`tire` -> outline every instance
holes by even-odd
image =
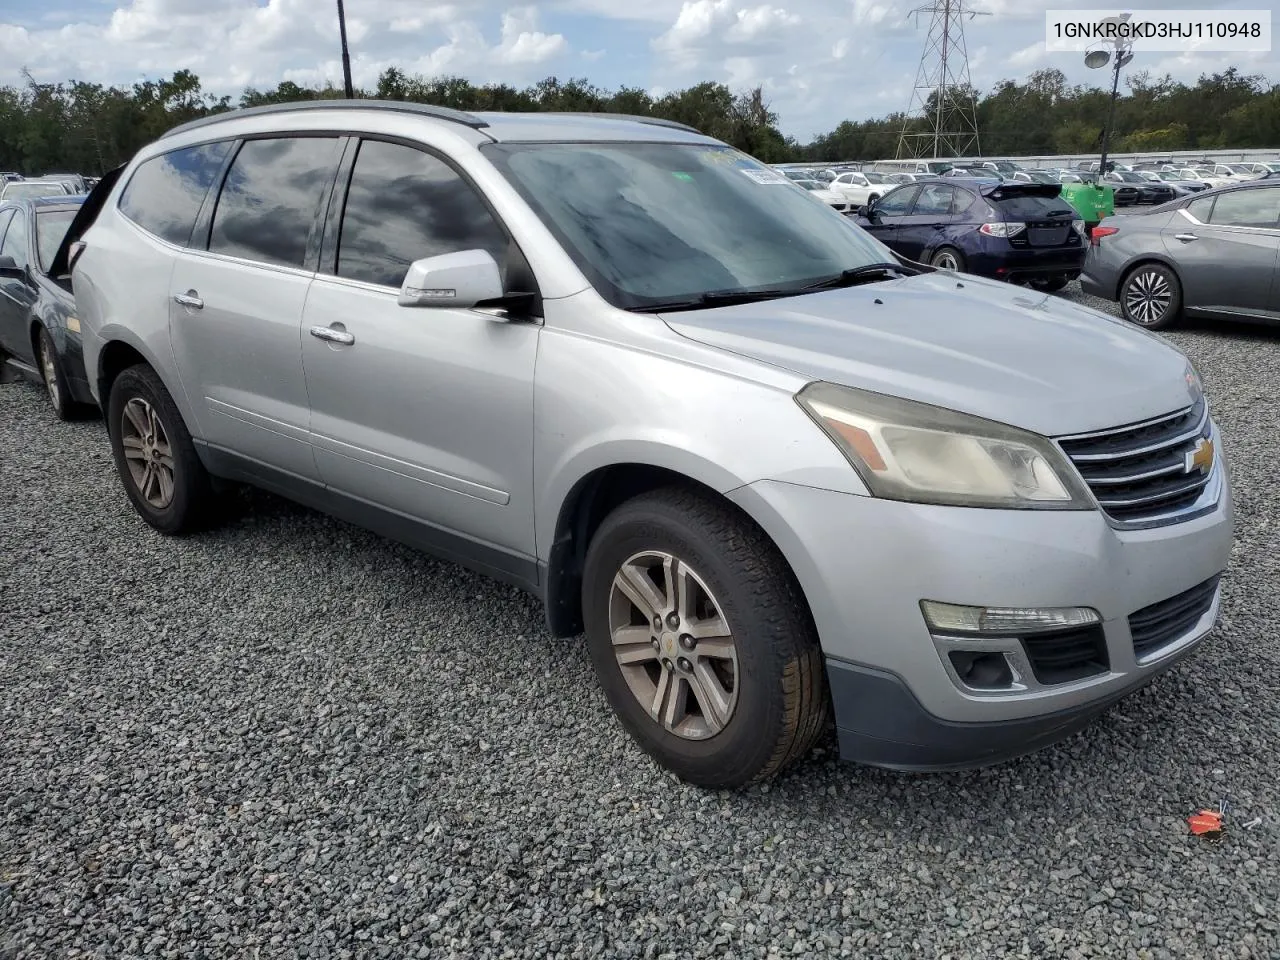
[[[1126,276],[1121,284],[1119,298],[1122,315],[1128,321],[1146,329],[1155,330],[1167,328],[1178,320],[1181,309],[1181,295],[1180,284],[1176,275],[1170,268],[1158,263],[1144,263],[1135,268]]]
[[[74,401],[69,384],[62,370],[52,337],[46,328],[40,326],[35,339],[35,357],[37,369],[40,373],[45,390],[56,417],[61,421],[73,420],[79,411],[78,404]]]
[[[107,423],[114,460],[124,489],[135,509],[151,527],[167,535],[183,534],[204,528],[215,514],[215,497],[207,471],[197,455],[189,433],[176,406],[157,374],[148,365],[138,364],[123,371],[112,384],[107,401]],[[126,447],[136,455],[126,457]],[[167,471],[168,483],[163,482]]]
[[[618,507],[604,519],[592,540],[586,558],[582,594],[586,639],[595,670],[609,702],[625,729],[652,758],[687,782],[704,788],[736,788],[769,779],[807,753],[829,721],[829,701],[821,650],[815,628],[799,588],[780,553],[765,535],[728,505],[678,486],[642,494]],[[686,588],[676,596],[689,599],[688,618],[676,626],[661,620],[661,632],[634,599],[645,567],[662,574],[664,560],[685,574],[677,579]],[[689,645],[681,627],[692,622],[710,631],[717,612],[730,637],[727,645],[706,634]],[[650,578],[652,604],[666,617],[670,593]],[[659,702],[670,723],[661,723],[642,702]],[[615,632],[631,625],[633,641],[615,644]],[[618,650],[624,650],[632,662],[620,664]],[[628,594],[621,585],[626,571],[630,572]],[[707,681],[708,673],[717,683],[711,695]],[[660,686],[669,695],[655,698]]]
[[[933,253],[930,259],[930,264],[941,269],[952,270],[958,272],[963,272],[965,268],[965,260],[963,254],[953,247],[947,246],[939,249]]]
[[[1049,293],[1055,292],[1064,288],[1068,284],[1069,280],[1066,276],[1055,276],[1055,277],[1040,279],[1034,279],[1030,281],[1030,286],[1039,291]]]

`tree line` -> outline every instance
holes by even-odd
[[[466,110],[618,112],[663,118],[688,124],[770,163],[797,160],[871,160],[894,157],[906,117],[901,113],[874,120],[847,121],[805,145],[783,135],[762,88],[736,92],[719,83],[706,82],[656,98],[640,88],[603,89],[577,77],[563,82],[553,76],[522,89],[504,84],[477,85],[459,77],[420,77],[390,67],[380,76],[374,89],[357,91],[357,96],[428,103]],[[182,69],[167,79],[142,81],[125,88],[84,82],[39,83],[27,72],[24,85],[0,87],[0,169],[36,174],[55,170],[99,174],[126,161],[136,150],[177,124],[234,108],[344,96],[336,86],[305,87],[286,80],[271,90],[246,89],[237,100],[204,92],[197,75]],[[1280,84],[1269,84],[1263,77],[1240,74],[1234,66],[1190,85],[1141,73],[1132,74],[1117,105],[1112,150],[1123,151],[1280,147]],[[985,155],[1084,153],[1099,149],[1108,93],[1095,87],[1070,84],[1059,70],[1040,70],[1022,82],[1003,80],[985,95],[972,90]]]

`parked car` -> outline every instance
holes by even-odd
[[[1115,170],[1101,175],[1101,181],[1111,186],[1114,192],[1114,202],[1117,207],[1124,206],[1132,206],[1141,203],[1150,203],[1150,194],[1146,186],[1146,181],[1138,174],[1128,171]],[[1172,191],[1168,192],[1172,197]]]
[[[830,185],[818,180],[805,179],[792,181],[798,186],[809,193],[812,198],[825,204],[842,213],[855,209],[856,205],[852,203],[845,195],[832,189]]]
[[[1196,167],[1188,167],[1174,171],[1180,181],[1189,181],[1203,183],[1206,189],[1212,189],[1233,184],[1238,181],[1231,178],[1215,176],[1211,169]]]
[[[1081,282],[1084,292],[1119,303],[1125,319],[1149,329],[1167,328],[1183,315],[1216,319],[1280,320],[1280,300],[1276,299],[1277,261],[1280,256],[1280,183],[1262,180],[1210,191],[1143,214],[1108,219],[1095,229]]]
[[[1029,170],[1016,170],[1007,178],[1012,182],[1058,184],[1063,183],[1058,177],[1048,171],[1039,169]]]
[[[1139,190],[1138,203],[1156,205],[1175,199],[1178,195],[1174,188],[1157,177],[1153,174],[1135,171],[1115,171],[1107,175],[1108,180],[1113,177],[1121,177],[1125,183],[1137,186]]]
[[[67,192],[73,194],[88,194],[88,185],[86,180],[81,174],[55,173],[46,173],[41,178],[42,180],[51,181],[55,180],[67,184],[69,188]]]
[[[1024,281],[1046,291],[1059,289],[1079,275],[1085,252],[1085,229],[1080,216],[1057,195],[1061,185],[1025,184],[1006,182],[940,180],[935,182],[899,187],[868,207],[857,217],[858,224],[906,259],[1003,280]]]
[[[1177,196],[1185,196],[1201,192],[1209,188],[1204,182],[1194,179],[1184,179],[1182,175],[1174,171],[1160,171],[1153,174],[1156,178],[1173,188]]]
[[[991,763],[1064,737],[1192,651],[1213,626],[1231,545],[1232,499],[1215,426],[1194,369],[1174,346],[1072,302],[910,263],[749,156],[687,127],[651,119],[457,112],[420,104],[320,101],[223,113],[185,125],[139,151],[113,188],[95,190],[55,259],[72,267],[92,388],[103,404],[120,483],[137,512],[158,531],[175,535],[210,521],[215,479],[251,482],[518,584],[546,601],[551,634],[586,639],[561,651],[590,658],[622,726],[664,766],[693,783],[719,788],[764,779],[803,755],[834,716],[842,757],[913,770]],[[1004,185],[1011,210],[990,222],[1009,234],[1021,211],[1062,226],[1043,185]],[[1115,486],[1154,444],[1189,470]]]
[[[93,402],[82,359],[80,328],[68,279],[48,272],[58,248],[84,198],[66,196],[60,198],[0,201],[0,360],[45,386],[52,407],[59,418],[68,419],[78,413],[81,405]]]
[[[895,182],[885,175],[871,171],[841,173],[826,188],[843,197],[850,206],[855,207],[874,201],[895,186]]]
[[[936,173],[924,173],[896,172],[883,175],[894,184],[912,183],[917,182],[922,180],[935,179],[940,175]]]
[[[27,179],[19,181],[11,181],[0,185],[0,203],[7,200],[28,199],[55,196],[66,196],[72,193],[67,184],[57,181]]]

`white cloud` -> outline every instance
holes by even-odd
[[[764,5],[747,8],[737,8],[733,0],[686,0],[671,27],[651,42],[653,48],[660,53],[672,56],[690,56],[707,47],[760,42],[777,42],[780,38],[780,32],[801,22],[801,18],[783,8]]]

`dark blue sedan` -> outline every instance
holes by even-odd
[[[853,215],[857,223],[900,255],[914,261],[1003,280],[1024,282],[1044,291],[1058,290],[1080,275],[1087,248],[1085,225],[1077,212],[1059,196],[1061,185],[1002,181],[997,179],[955,179],[902,185]]]

